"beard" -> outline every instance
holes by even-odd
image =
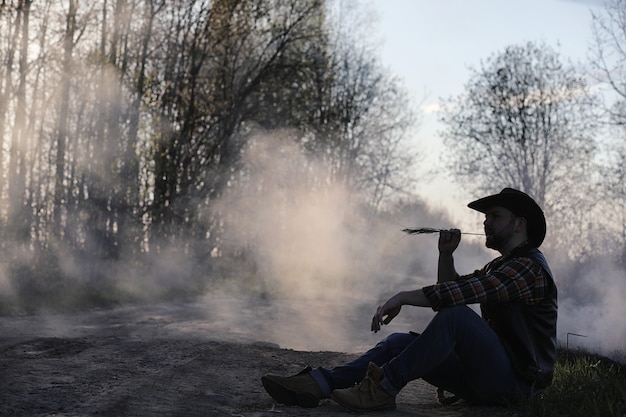
[[[496,232],[491,229],[485,229],[486,236],[485,246],[498,251],[506,247],[507,244],[514,235],[515,223],[514,217],[507,226]]]

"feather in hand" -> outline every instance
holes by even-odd
[[[406,228],[402,230],[404,232],[410,235],[419,234],[429,234],[438,233],[442,231],[444,231],[444,229],[439,229],[433,228],[423,227],[421,228]],[[463,232],[460,234],[473,235],[485,235],[482,233],[469,233]]]
[[[438,233],[442,230],[441,229],[429,228],[406,228],[402,230],[402,231],[410,235],[417,234],[427,234]]]

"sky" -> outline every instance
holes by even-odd
[[[444,150],[437,133],[442,127],[437,121],[437,105],[440,99],[461,94],[469,76],[469,67],[479,68],[481,61],[511,45],[533,41],[545,43],[558,51],[564,61],[571,60],[574,64],[585,61],[592,40],[591,13],[602,11],[603,0],[372,0],[368,5],[376,17],[376,34],[381,42],[380,54],[383,65],[403,80],[415,106],[419,108],[422,120],[416,131],[411,133],[411,141],[419,144],[420,149],[428,153],[430,161],[438,160]],[[475,228],[476,219],[465,206],[472,198],[443,173],[432,180],[417,185],[419,194],[431,204],[448,212],[461,229]]]

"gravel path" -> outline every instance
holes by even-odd
[[[186,306],[147,306],[95,312],[80,315],[0,317],[0,416],[136,416],[141,417],[166,416],[170,417],[217,416],[244,417],[346,416],[355,417],[362,414],[347,411],[332,401],[326,399],[316,409],[304,409],[275,405],[259,383],[265,373],[292,374],[307,365],[335,366],[352,358],[354,354],[318,351],[314,352],[284,349],[272,343],[250,340],[240,333],[228,333],[222,322],[205,317],[194,303]],[[450,417],[476,417],[517,416],[515,411],[501,408],[477,407],[461,403],[445,406],[437,404],[434,387],[420,381],[413,381],[397,398],[398,407],[396,411],[363,415]],[[203,322],[203,332],[190,332],[196,322]]]

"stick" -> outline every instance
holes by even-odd
[[[419,234],[429,234],[438,233],[442,231],[444,231],[444,229],[429,228],[425,227],[427,228],[406,228],[402,230],[404,232],[410,235]],[[461,232],[461,234],[470,235],[483,236],[486,234],[482,233],[477,233]]]

